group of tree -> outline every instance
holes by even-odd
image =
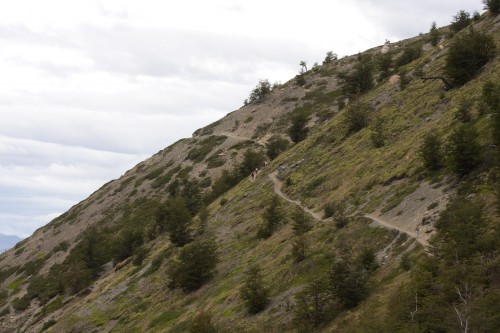
[[[260,238],[268,238],[282,225],[286,222],[286,216],[284,212],[280,201],[281,201],[277,195],[273,195],[270,199],[266,199],[267,204],[264,212],[262,215],[262,221],[258,228],[257,235]]]
[[[314,279],[300,292],[295,296],[294,321],[299,328],[303,331],[308,332],[325,323],[332,319],[342,311],[354,307],[367,297],[369,291],[368,284],[370,272],[377,268],[375,261],[375,257],[370,249],[363,249],[359,254],[355,256],[352,251],[345,248],[340,248],[335,255],[326,276],[320,276]]]
[[[478,133],[472,125],[468,124],[464,124],[456,128],[450,136],[446,148],[446,155],[443,150],[444,145],[439,137],[436,133],[430,133],[426,135],[420,148],[419,153],[427,170],[433,171],[438,170],[448,164],[452,171],[461,176],[467,175],[480,165],[481,150],[478,141]]]
[[[248,99],[246,99],[244,103],[245,105],[256,102],[258,103],[263,101],[268,94],[272,91],[272,86],[268,79],[264,79],[266,80],[260,80],[256,87],[252,90]]]

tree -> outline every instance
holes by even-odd
[[[442,145],[441,141],[436,133],[430,131],[424,138],[423,142],[420,147],[418,154],[423,161],[425,168],[432,171],[439,170],[443,165],[443,160]]]
[[[269,291],[264,285],[263,279],[260,267],[256,265],[253,265],[247,270],[244,284],[240,290],[240,296],[244,301],[247,309],[249,313],[254,314],[264,310],[269,302],[269,298],[268,297]]]
[[[308,332],[328,321],[334,316],[338,306],[330,291],[328,281],[324,278],[321,277],[309,282],[303,290],[296,294],[295,298],[294,317],[294,321],[304,332]]]
[[[355,95],[363,93],[367,91],[373,87],[373,78],[372,74],[373,66],[370,55],[366,55],[358,54],[358,61],[355,65],[351,73],[339,73],[339,77],[343,82],[343,89],[345,94],[351,95]]]
[[[345,112],[344,121],[347,127],[347,132],[352,133],[357,132],[362,129],[368,125],[368,118],[371,107],[367,103],[356,102],[351,104]]]
[[[477,141],[478,135],[474,127],[466,125],[462,125],[452,133],[449,139],[448,153],[452,170],[459,175],[462,176],[466,175],[476,168],[480,162],[480,155],[481,147]]]
[[[343,228],[347,225],[349,221],[349,217],[347,215],[347,209],[346,204],[345,202],[341,202],[336,205],[335,204],[335,209],[333,217],[334,223],[335,221],[335,226],[339,229]]]
[[[393,65],[392,57],[391,53],[381,53],[376,59],[376,63],[377,67],[380,72],[378,79],[380,81],[388,77],[391,73],[391,69]]]
[[[300,207],[296,206],[293,211],[292,214],[292,222],[293,220],[292,228],[296,236],[299,236],[311,230],[312,229],[312,225],[310,216]]]
[[[347,308],[351,308],[357,305],[366,297],[368,290],[366,270],[358,262],[352,261],[349,252],[345,252],[337,254],[337,255],[329,271],[329,282],[331,291],[335,298],[337,298],[342,306]]]
[[[456,33],[468,26],[471,22],[472,22],[470,13],[467,12],[463,10],[460,10],[457,14],[453,16],[453,19],[450,27],[452,31]]]
[[[287,150],[290,144],[289,140],[286,139],[279,136],[272,136],[266,145],[266,153],[268,157],[272,160],[276,158],[278,155]]]
[[[243,156],[243,160],[240,165],[239,169],[242,177],[246,177],[250,174],[257,169],[260,169],[264,165],[265,157],[264,153],[261,150],[257,151],[249,149],[244,152]]]
[[[210,238],[202,240],[197,240],[184,246],[181,250],[177,259],[168,273],[172,287],[179,287],[187,292],[196,290],[200,287],[213,276],[218,260],[215,240]]]
[[[454,83],[458,85],[463,85],[475,76],[475,75],[488,61],[494,57],[495,53],[495,43],[492,37],[486,34],[470,29],[469,31],[454,38],[451,44],[446,58],[445,71]]]
[[[432,22],[431,27],[429,33],[429,40],[432,46],[437,46],[439,39],[439,32],[437,28],[436,21]]]
[[[500,0],[483,0],[484,6],[485,4],[485,9],[489,10],[492,14],[497,15],[500,11]]]
[[[284,216],[280,202],[280,200],[277,195],[273,195],[269,201],[269,203],[262,216],[263,222],[258,231],[258,236],[262,238],[266,238],[270,237],[273,233],[284,221]]]
[[[334,62],[338,60],[337,54],[333,53],[332,51],[328,51],[326,54],[325,59],[323,61],[323,65],[329,64]]]
[[[260,80],[256,87],[253,89],[248,99],[248,103],[259,102],[260,102],[272,91],[272,87],[269,81],[267,79],[265,80]]]
[[[170,198],[164,206],[159,209],[157,216],[157,220],[161,230],[165,230],[168,234],[173,244],[180,247],[188,243],[192,240],[189,229],[192,219],[191,214],[187,206],[186,199],[177,195],[176,197]]]
[[[299,65],[302,67],[301,72],[300,70],[300,74],[302,74],[306,72],[307,72],[307,65],[305,61],[300,61]]]
[[[304,112],[297,112],[292,115],[292,123],[289,129],[288,128],[288,133],[293,142],[297,143],[303,140],[307,137],[308,132],[308,128],[306,126],[308,121],[308,117],[306,113]]]

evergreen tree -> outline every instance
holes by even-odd
[[[240,294],[245,303],[248,312],[254,314],[264,310],[269,302],[268,296],[269,292],[267,288],[264,285],[260,267],[256,265],[252,265],[246,273],[246,276],[244,284],[240,290]]]
[[[500,0],[483,0],[483,2],[485,5],[485,9],[489,10],[493,15],[497,15],[500,11]]]
[[[183,246],[191,241],[190,229],[189,229],[192,219],[191,214],[187,206],[186,199],[178,196],[168,200],[164,207],[161,207],[157,215],[157,219],[161,230],[165,230],[168,234],[172,243],[179,247]]]
[[[453,32],[458,32],[466,27],[472,22],[471,18],[470,13],[467,12],[463,10],[460,10],[457,14],[453,16],[453,19],[450,27]]]
[[[433,171],[440,169],[443,165],[442,144],[439,138],[436,133],[430,132],[425,136],[422,144],[419,150],[419,155],[423,161],[426,169]]]
[[[217,333],[218,331],[217,329],[212,322],[212,315],[209,313],[205,312],[201,312],[194,317],[190,325],[189,332],[192,333]]]
[[[323,65],[329,64],[334,62],[337,61],[337,54],[333,53],[332,51],[328,51],[326,54],[325,59],[323,61]]]
[[[338,310],[338,306],[330,291],[329,285],[327,280],[321,277],[309,282],[303,290],[296,294],[295,298],[294,317],[295,324],[300,327],[302,332],[309,332],[333,318]]]
[[[293,211],[292,214],[292,222],[293,220],[292,228],[296,236],[299,236],[311,230],[312,228],[312,224],[310,216],[300,207],[296,206]]]
[[[269,81],[267,79],[265,80],[260,80],[256,87],[253,89],[248,99],[247,103],[251,103],[256,102],[258,103],[264,100],[265,97],[272,91],[272,87]]]
[[[458,85],[463,85],[475,76],[475,75],[495,54],[495,43],[492,37],[483,33],[471,29],[467,32],[457,36],[453,39],[446,58],[445,71],[447,75],[451,78],[452,82]]]
[[[282,138],[278,136],[272,136],[266,145],[266,153],[268,157],[272,160],[276,158],[278,155],[287,150],[290,144],[289,140]]]
[[[476,130],[471,126],[463,125],[455,130],[450,137],[448,151],[449,149],[449,157],[451,166],[454,172],[462,176],[468,174],[478,166],[480,162],[480,151],[481,147],[477,141],[478,137]]]
[[[343,90],[345,94],[351,95],[355,95],[363,93],[369,90],[373,87],[373,75],[372,77],[373,64],[370,55],[366,55],[358,54],[358,62],[354,66],[353,70],[349,74],[345,73],[339,73],[339,77],[343,82]]]
[[[345,112],[344,121],[347,127],[347,132],[352,133],[357,132],[362,129],[368,125],[368,121],[369,115],[371,108],[367,103],[356,102],[351,104]]]
[[[170,280],[170,285],[173,287],[179,287],[186,291],[194,291],[200,287],[213,276],[218,260],[216,249],[216,244],[214,239],[208,238],[210,239],[197,240],[184,246],[180,252],[177,261],[173,263],[172,267],[168,273]]]
[[[307,255],[308,245],[304,235],[299,235],[294,238],[294,240],[292,246],[292,256],[295,262],[299,262],[305,259]]]
[[[292,115],[292,122],[291,126],[288,130],[288,133],[293,142],[297,143],[303,140],[307,137],[308,132],[308,128],[306,126],[308,121],[308,117],[306,113],[304,112],[297,112]]]
[[[262,216],[263,223],[260,227],[258,231],[258,236],[262,238],[266,238],[270,237],[273,233],[284,221],[284,216],[280,202],[280,200],[277,195],[273,195],[270,200]]]
[[[437,46],[439,39],[439,32],[437,28],[436,21],[432,22],[429,34],[429,39],[432,46]]]

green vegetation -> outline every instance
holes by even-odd
[[[493,15],[497,15],[500,11],[500,1],[498,0],[483,0],[484,6],[485,4],[485,9],[488,9]]]
[[[265,98],[272,90],[271,84],[270,84],[268,80],[260,80],[256,87],[252,90],[249,97],[247,102],[244,104],[257,102],[258,103],[262,102]]]
[[[189,332],[192,333],[217,333],[218,331],[214,324],[212,322],[212,315],[209,313],[205,312],[201,312],[195,316],[192,321],[189,328]]]
[[[196,240],[193,242],[184,246],[181,250],[177,258],[169,272],[170,284],[173,287],[178,287],[187,292],[194,291],[200,287],[211,278],[214,273],[218,260],[216,250],[216,245],[214,239],[206,239],[204,240]]]
[[[263,221],[258,230],[257,236],[261,238],[269,238],[285,221],[285,216],[278,196],[274,195],[269,199],[265,201],[269,202],[267,207],[262,216]]]
[[[457,14],[453,16],[453,20],[452,20],[450,28],[451,30],[452,31],[456,33],[470,25],[472,21],[470,13],[467,12],[463,10],[460,10]]]
[[[274,136],[272,137],[271,137],[266,145],[266,153],[268,157],[272,160],[276,158],[278,155],[287,150],[290,144],[289,140],[286,139],[278,136]]]
[[[495,43],[492,37],[476,30],[472,29],[462,34],[457,35],[452,41],[446,59],[446,65],[445,69],[446,73],[456,85],[463,85],[474,77],[477,73],[488,61],[494,57],[496,48]]]
[[[245,281],[240,291],[241,298],[244,300],[246,309],[249,313],[254,314],[264,310],[269,302],[268,293],[269,293],[266,287],[264,286],[263,279],[260,267],[252,264],[246,273]]]
[[[439,31],[437,28],[436,21],[432,22],[431,27],[429,33],[429,40],[432,46],[437,46],[437,45],[439,41]]]
[[[448,150],[449,159],[453,171],[462,176],[466,175],[476,168],[480,163],[480,147],[478,141],[478,134],[473,127],[466,125],[462,125],[451,134]]]
[[[443,165],[443,159],[442,144],[440,139],[436,133],[433,132],[426,134],[419,151],[419,155],[423,161],[424,165],[427,169],[432,171],[439,170]]]

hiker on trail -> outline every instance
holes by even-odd
[[[267,166],[268,165],[268,161],[265,161],[264,164],[264,166]]]
[[[416,231],[416,237],[418,238],[420,235],[420,230],[418,225],[417,224]]]

